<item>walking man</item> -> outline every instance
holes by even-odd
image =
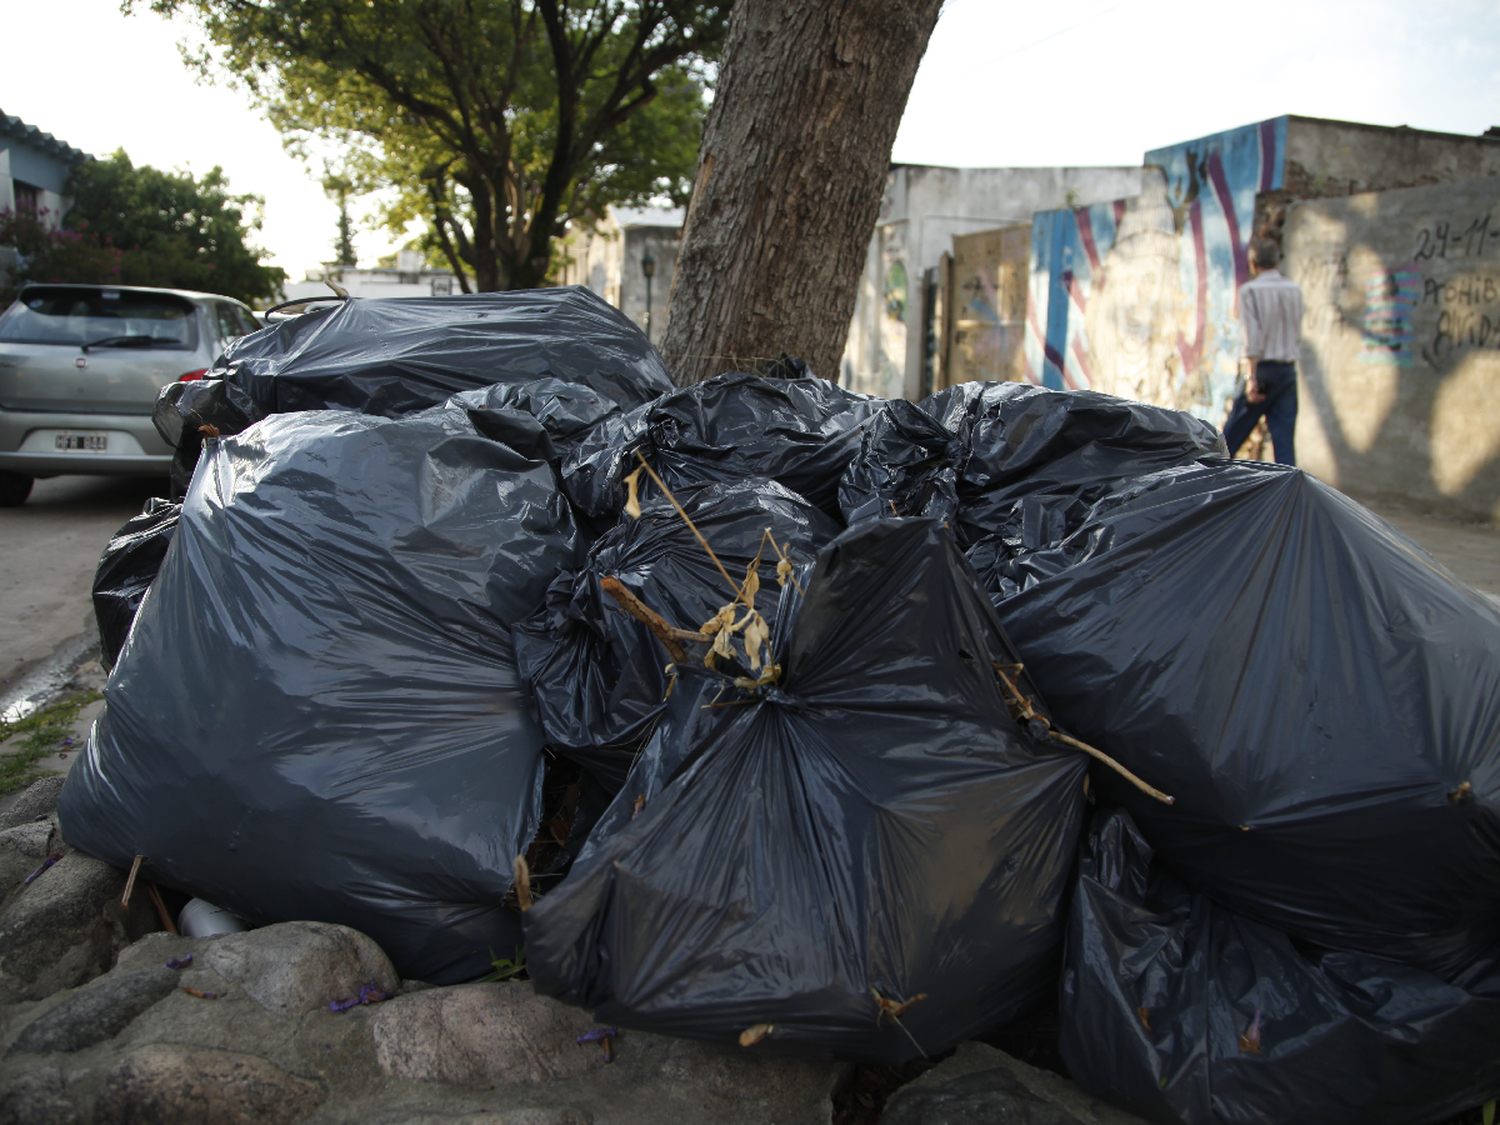
[[[1276,462],[1295,466],[1294,435],[1297,410],[1296,362],[1299,352],[1304,303],[1300,287],[1277,270],[1280,255],[1276,242],[1264,237],[1253,239],[1249,253],[1250,280],[1241,288],[1239,298],[1242,333],[1249,370],[1244,389],[1237,395],[1223,430],[1230,456],[1235,456],[1262,415],[1267,418]]]

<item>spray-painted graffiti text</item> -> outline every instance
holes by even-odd
[[[1445,311],[1440,312],[1430,348],[1423,355],[1431,361],[1461,348],[1472,347],[1487,348],[1500,348],[1500,317],[1493,318],[1474,312]]]
[[[1495,303],[1500,300],[1500,277],[1479,275],[1450,280],[1446,282],[1430,278],[1424,279],[1422,304],[1475,306]]]
[[[1464,225],[1460,221],[1447,221],[1423,228],[1418,232],[1414,259],[1421,261],[1434,258],[1475,257],[1485,254],[1500,237],[1500,227],[1491,230],[1491,215],[1486,214]]]

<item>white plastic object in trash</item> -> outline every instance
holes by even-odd
[[[207,937],[222,934],[244,932],[250,929],[243,920],[225,909],[198,898],[192,898],[179,913],[178,926],[181,935],[191,937]]]

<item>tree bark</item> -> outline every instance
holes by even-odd
[[[697,174],[672,288],[663,352],[678,384],[685,386],[728,370],[744,370],[786,352],[806,360],[816,373],[836,379],[868,246],[884,190],[891,149],[916,72],[943,0],[739,0],[732,10],[716,96],[705,123]]]

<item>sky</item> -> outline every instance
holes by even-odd
[[[897,162],[965,166],[1136,165],[1145,151],[1287,113],[1470,134],[1500,123],[1500,0],[1258,0],[1254,3],[1206,4],[1192,0],[1083,0],[1073,5],[1042,5],[1011,0],[948,0],[920,67],[891,156]],[[0,109],[97,156],[124,147],[135,163],[203,173],[220,164],[234,189],[266,198],[260,242],[295,280],[331,254],[338,213],[316,181],[321,172],[284,152],[279,135],[241,92],[225,84],[200,84],[182,62],[177,43],[194,35],[192,25],[142,11],[122,16],[119,0],[0,0],[0,26],[6,29],[7,48],[0,72]],[[385,232],[360,229],[355,242],[363,265],[394,248]]]

